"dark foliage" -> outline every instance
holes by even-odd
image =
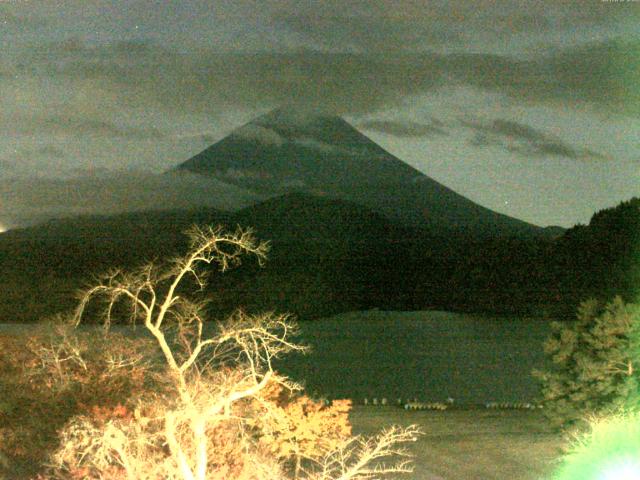
[[[613,208],[602,210],[594,214],[588,226],[579,225],[569,230],[557,242],[554,251],[554,265],[549,266],[553,274],[553,280],[557,282],[566,298],[566,304],[574,304],[589,297],[609,299],[616,295],[620,295],[628,301],[634,301],[640,293],[640,198],[633,198]]]
[[[567,319],[572,318],[577,307],[584,299],[593,298],[606,302],[618,295],[628,302],[636,300],[640,294],[640,198],[635,198],[594,214],[588,226],[577,225],[555,239],[536,239],[504,237],[490,239],[448,238],[417,246],[424,249],[422,254],[416,254],[414,264],[422,278],[416,282],[416,307],[423,307],[430,304],[436,307],[457,310],[502,313],[515,313]]]
[[[239,305],[249,311],[272,310],[294,313],[304,320],[346,311],[374,308],[404,310],[433,309],[487,313],[529,315],[570,319],[581,301],[591,297],[606,301],[617,295],[630,302],[640,293],[640,199],[636,198],[595,214],[588,226],[578,225],[555,239],[518,237],[475,238],[462,230],[448,232],[410,229],[402,226],[369,209],[347,201],[294,193],[272,199],[232,214],[209,209],[189,211],[153,212],[53,221],[29,229],[10,231],[0,236],[0,321],[28,322],[74,307],[73,293],[95,275],[115,267],[131,268],[159,257],[168,258],[184,248],[182,232],[193,224],[222,224],[234,229],[236,225],[255,227],[258,238],[271,240],[270,262],[265,269],[247,263],[225,277],[223,281],[210,286],[212,317],[217,319]]]

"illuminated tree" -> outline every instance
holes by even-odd
[[[115,316],[125,305],[131,322],[142,323],[155,340],[166,368],[165,386],[156,393],[142,396],[131,411],[120,406],[108,409],[96,409],[93,416],[77,416],[60,432],[61,446],[51,458],[51,473],[55,478],[148,479],[179,479],[183,480],[234,479],[276,480],[289,476],[308,480],[365,479],[412,470],[406,457],[386,465],[379,461],[387,457],[406,454],[397,444],[414,440],[419,432],[415,427],[387,429],[374,439],[352,438],[346,424],[349,404],[342,401],[327,407],[317,405],[299,393],[300,386],[273,371],[272,360],[288,353],[306,349],[292,341],[296,326],[287,315],[263,314],[254,317],[238,311],[225,321],[216,323],[212,334],[205,335],[204,302],[190,299],[183,288],[189,279],[202,289],[208,278],[202,264],[217,265],[222,272],[239,263],[243,255],[249,254],[264,262],[268,246],[255,240],[251,231],[238,230],[233,234],[224,234],[221,229],[193,228],[189,233],[191,241],[189,252],[163,268],[150,263],[131,273],[115,271],[106,275],[84,293],[74,318],[77,325],[85,316],[94,299],[102,298],[106,304],[101,318],[107,330]],[[283,391],[289,398],[281,402]]]
[[[640,392],[637,387],[637,381],[630,372],[640,361],[640,318],[638,314],[638,308],[634,307],[635,314],[630,329],[626,330],[625,338],[630,358],[624,402],[617,402],[620,406],[614,411],[609,411],[603,414],[589,416],[585,420],[588,424],[588,429],[577,436],[567,452],[554,476],[554,480],[634,480],[640,477]]]
[[[557,426],[565,427],[578,424],[589,414],[611,412],[637,401],[638,393],[638,371],[640,367],[640,356],[633,346],[633,333],[640,318],[638,305],[626,304],[617,296],[613,301],[603,307],[595,300],[584,301],[579,308],[576,321],[568,324],[552,323],[553,333],[543,346],[552,363],[552,368],[546,371],[534,371],[534,375],[541,380],[541,390],[546,416]]]

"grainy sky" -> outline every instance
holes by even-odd
[[[60,192],[61,179],[71,185],[100,177],[123,178],[123,172],[161,172],[180,163],[259,114],[286,102],[337,112],[386,149],[433,178],[486,207],[541,225],[587,223],[592,213],[640,193],[640,1],[623,1],[355,0],[308,1],[294,0],[120,0],[0,1],[0,224],[15,223],[23,209],[64,211],[66,199],[48,192],[48,181]],[[132,188],[129,180],[121,188]]]

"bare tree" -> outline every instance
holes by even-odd
[[[239,229],[233,234],[224,233],[221,229],[193,227],[188,233],[191,241],[189,252],[163,268],[150,263],[133,272],[112,271],[83,293],[74,317],[75,325],[79,324],[93,299],[102,298],[106,304],[101,317],[107,330],[121,302],[128,306],[129,320],[134,323],[140,322],[155,339],[165,361],[172,394],[140,399],[132,416],[112,419],[98,426],[87,417],[76,418],[62,433],[62,445],[53,458],[53,469],[62,477],[73,468],[100,473],[98,478],[109,478],[108,472],[118,472],[114,477],[140,480],[162,478],[193,480],[232,478],[230,466],[225,464],[224,452],[233,442],[216,441],[217,436],[230,433],[239,448],[234,453],[244,459],[234,472],[237,477],[267,480],[284,478],[283,468],[273,459],[269,457],[252,438],[251,429],[254,424],[250,416],[259,410],[248,405],[254,401],[268,417],[270,407],[265,398],[269,385],[278,384],[291,391],[299,390],[300,386],[274,372],[272,361],[289,352],[304,352],[307,348],[292,341],[298,327],[288,316],[269,313],[253,316],[239,311],[218,326],[211,336],[204,335],[206,303],[189,299],[180,289],[189,277],[201,289],[208,283],[204,265],[217,265],[221,272],[239,263],[244,254],[254,255],[261,264],[266,258],[268,245],[255,239],[251,231]],[[394,448],[396,444],[415,439],[419,431],[414,427],[403,429],[394,427],[372,441],[356,437],[310,461],[308,470],[298,470],[301,477],[313,480],[377,478],[381,475],[411,471],[406,459],[388,466],[375,462],[394,453],[404,456],[406,452]],[[166,335],[170,328],[176,332],[174,339]]]
[[[421,433],[414,424],[406,428],[395,426],[385,429],[378,435],[372,438],[365,438],[357,436],[348,439],[336,448],[329,452],[316,463],[316,469],[306,472],[306,479],[311,480],[367,480],[376,479],[393,474],[414,472],[409,452],[398,445],[408,442],[414,442]],[[384,462],[391,457],[397,459],[390,464]]]

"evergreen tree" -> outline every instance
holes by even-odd
[[[621,407],[634,406],[637,401],[638,389],[638,371],[640,363],[637,347],[639,336],[637,323],[640,316],[640,306],[631,304],[625,304],[619,296],[603,307],[595,300],[584,301],[579,307],[576,321],[568,324],[556,322],[552,324],[553,334],[545,341],[544,349],[552,364],[549,370],[532,372],[541,382],[541,392],[546,415],[553,424],[560,428],[578,424],[590,414],[603,414],[614,411]]]

